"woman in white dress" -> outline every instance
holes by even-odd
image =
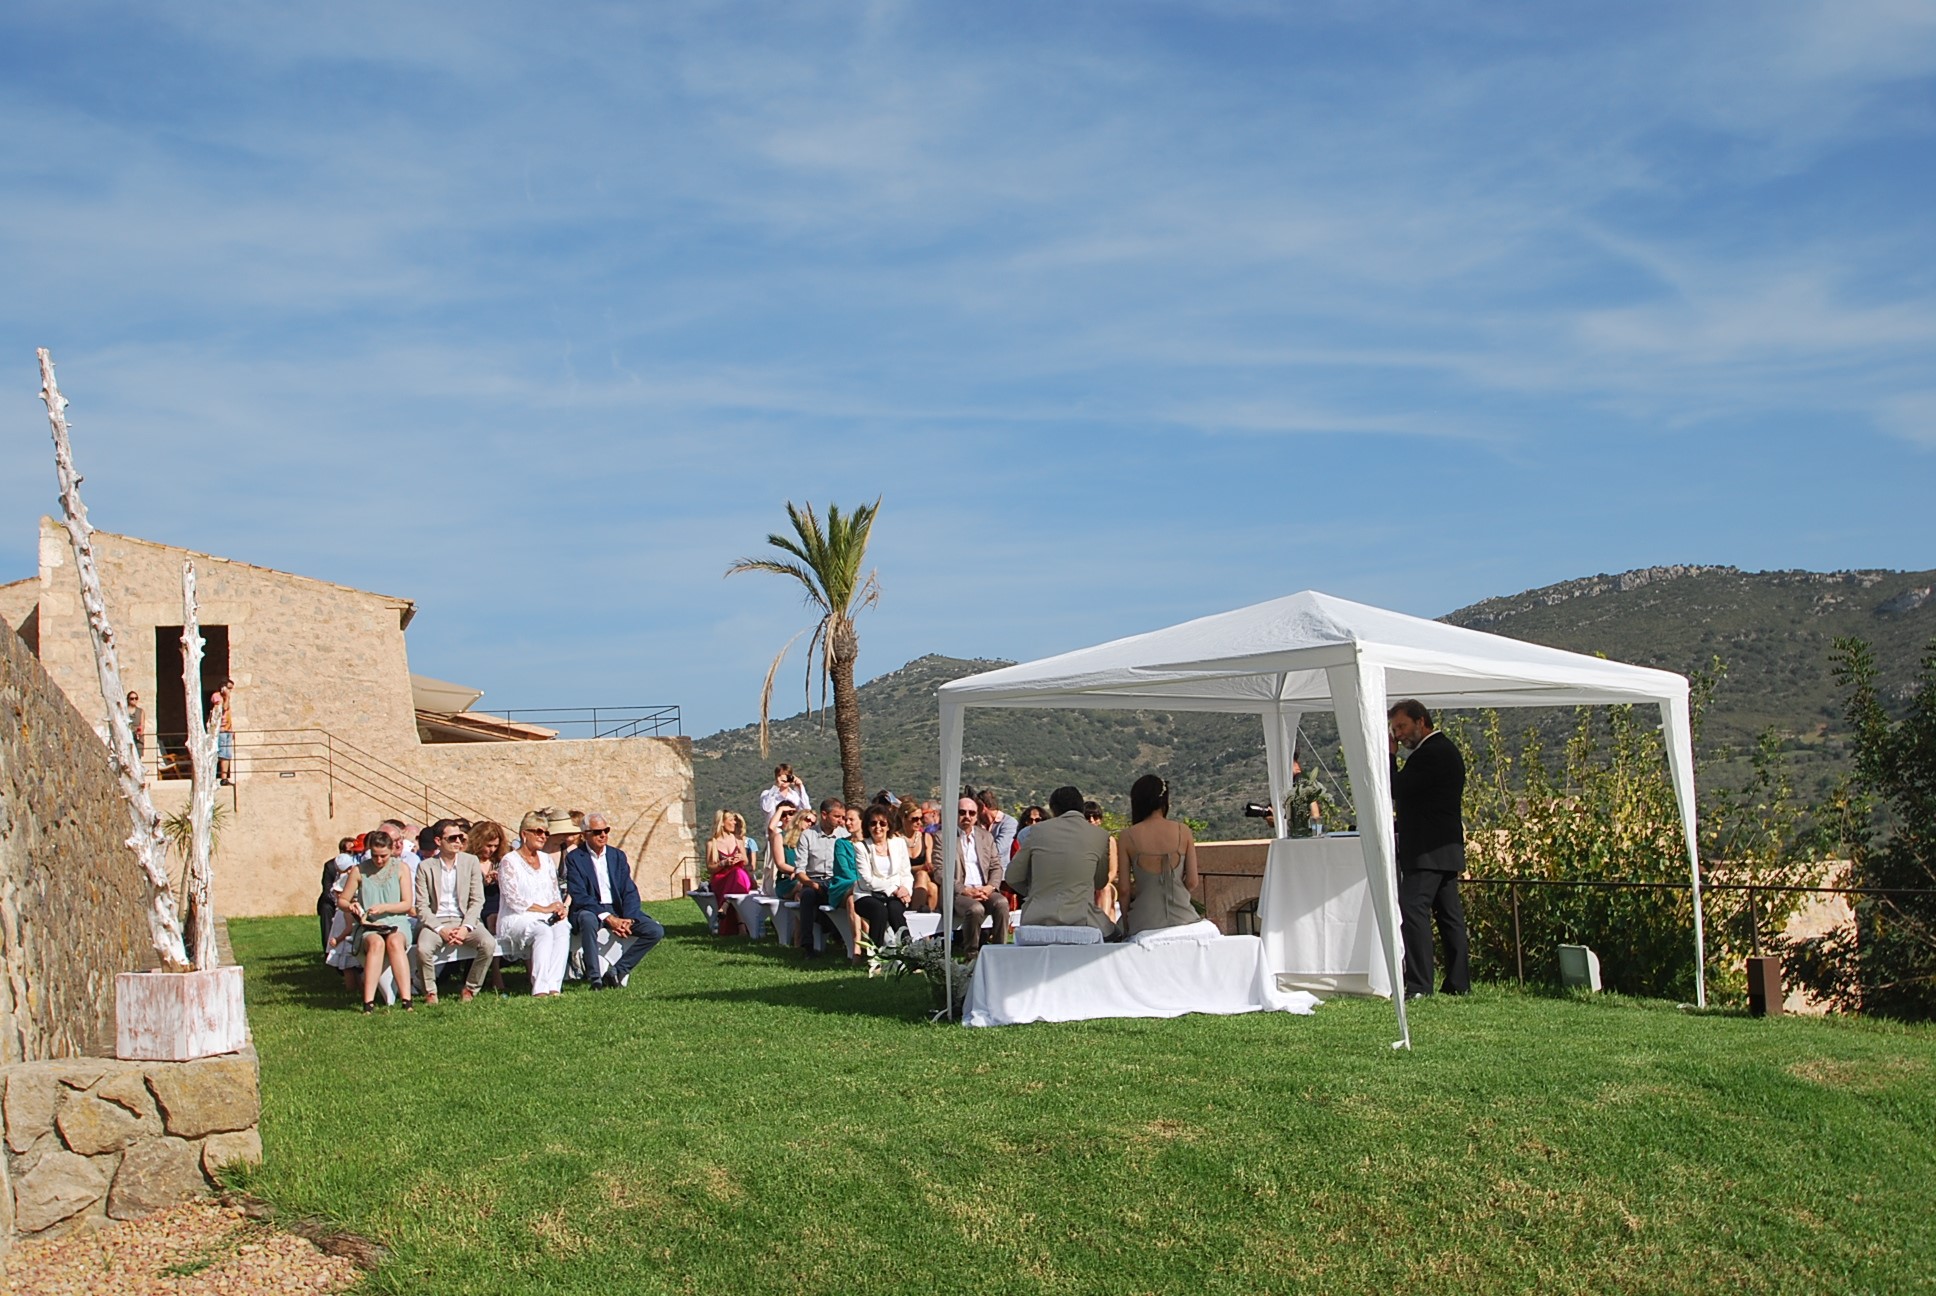
[[[498,929],[500,946],[529,947],[528,960],[534,996],[558,995],[561,990],[570,944],[570,927],[564,920],[568,910],[559,887],[558,858],[542,851],[548,837],[547,818],[540,813],[527,814],[520,823],[520,847],[500,861],[498,872],[500,899]]]

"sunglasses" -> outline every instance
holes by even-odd
[[[608,828],[601,828],[597,829],[590,829],[586,830],[586,835],[604,836],[609,835],[611,830]]]
[[[460,832],[443,836],[440,840],[447,842],[459,842],[467,840],[467,834]]]

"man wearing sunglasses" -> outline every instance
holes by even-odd
[[[583,953],[586,979],[590,989],[619,988],[642,959],[665,936],[663,926],[642,911],[641,900],[624,851],[610,844],[611,828],[607,815],[593,811],[584,817],[583,843],[566,855],[565,876],[570,905],[569,918]],[[598,938],[601,929],[610,931],[621,947],[614,965],[601,971]]]
[[[1009,902],[1000,890],[1006,866],[1006,856],[1001,854],[990,831],[980,823],[982,806],[972,794],[959,797],[957,814],[958,848],[954,903],[955,920],[962,930],[961,949],[965,958],[976,955],[981,939],[981,927],[984,920],[993,918],[992,942],[1005,943],[1009,928]]]
[[[454,819],[442,819],[432,829],[438,853],[421,863],[416,873],[417,963],[427,1006],[438,1002],[435,966],[438,957],[453,946],[469,950],[472,956],[460,999],[467,1002],[475,997],[496,953],[496,941],[481,919],[485,888],[478,859],[465,849],[468,834]]]

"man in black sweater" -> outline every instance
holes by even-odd
[[[1391,783],[1395,810],[1402,941],[1404,948],[1404,992],[1408,998],[1433,994],[1434,953],[1432,925],[1435,918],[1447,960],[1442,990],[1450,995],[1469,992],[1469,946],[1457,881],[1465,866],[1462,800],[1465,781],[1464,759],[1454,741],[1436,731],[1430,712],[1418,701],[1409,699],[1393,704],[1388,713],[1392,766]],[[1400,746],[1409,753],[1401,767],[1397,757]]]

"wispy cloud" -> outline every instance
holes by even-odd
[[[451,15],[363,3],[273,11],[230,1],[149,8],[98,2],[0,22],[5,294],[0,339],[28,375],[33,344],[57,347],[107,524],[470,609],[529,583],[624,587],[623,632],[720,723],[742,714],[738,673],[771,648],[677,656],[789,609],[716,574],[777,520],[780,500],[888,497],[895,580],[924,596],[881,608],[874,644],[1016,655],[1068,646],[1070,628],[1147,629],[1138,614],[1310,583],[1435,611],[1499,590],[1460,582],[1551,579],[1666,548],[1764,551],[1775,566],[1910,560],[1847,466],[1810,448],[1855,437],[1897,490],[1936,449],[1929,171],[1936,17],[1921,3],[1411,7],[1250,2],[976,6],[729,3],[547,11],[487,2]],[[0,556],[31,563],[31,518],[50,494],[30,376],[0,401],[24,434],[0,442]],[[1767,463],[1756,507],[1566,503],[1578,485],[1640,479],[1668,443],[1683,479]],[[1442,580],[1417,570],[1416,534],[1362,526],[1366,502],[1392,474],[1425,481],[1470,537]],[[933,615],[944,575],[969,553],[991,587],[1021,591],[1074,559],[1093,603],[1075,619],[1012,600]],[[427,611],[414,647],[506,680],[528,670]],[[1770,498],[1851,510],[1802,542]]]

